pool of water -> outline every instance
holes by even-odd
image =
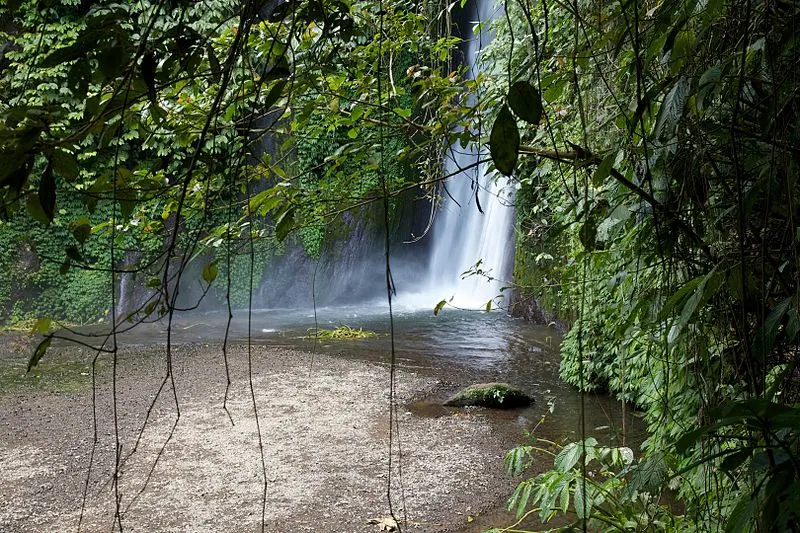
[[[501,381],[510,383],[530,393],[536,401],[532,407],[508,413],[499,412],[490,416],[499,420],[513,419],[515,432],[535,424],[545,415],[546,423],[538,427],[539,435],[552,440],[576,439],[584,432],[611,442],[621,442],[623,427],[619,404],[602,395],[581,395],[558,378],[560,334],[550,327],[533,325],[499,311],[487,312],[459,310],[447,307],[434,316],[433,310],[399,306],[393,312],[395,360],[399,366],[425,372],[442,380],[442,395],[475,382]],[[227,313],[219,312],[176,314],[171,329],[170,338],[173,343],[220,343],[228,332],[228,342],[283,346],[388,364],[391,359],[392,343],[388,310],[384,304],[305,309],[264,309],[235,311],[229,327]],[[117,336],[119,345],[150,345],[167,342],[167,323],[142,324]],[[370,338],[332,341],[314,336],[317,329],[333,329],[343,325],[376,333]],[[416,405],[420,412],[433,413],[437,409]],[[435,397],[427,400],[434,405],[446,397]],[[626,421],[625,429],[636,428],[635,422]],[[95,328],[91,334],[102,335],[102,328]]]
[[[624,423],[620,404],[603,395],[581,394],[558,378],[560,335],[555,329],[531,324],[498,311],[488,313],[447,308],[434,315],[433,310],[399,306],[393,313],[394,336],[389,336],[390,324],[387,306],[378,304],[310,309],[265,309],[235,312],[229,326],[227,313],[213,312],[175,315],[169,336],[173,343],[196,343],[219,344],[228,334],[228,342],[281,346],[386,364],[390,363],[393,339],[396,364],[400,367],[434,377],[441,385],[431,397],[421,399],[403,407],[420,416],[449,416],[456,410],[441,405],[448,395],[472,383],[495,381],[508,382],[528,392],[535,401],[530,407],[509,411],[484,411],[492,426],[511,447],[526,442],[525,431],[532,431],[537,437],[558,442],[577,440],[583,435],[592,435],[605,444],[631,445],[642,441],[642,424],[628,413]],[[166,342],[168,329],[165,320],[150,324],[142,324],[117,336],[119,345],[152,345]],[[376,334],[364,339],[330,341],[314,336],[317,329],[332,329],[344,325]],[[493,524],[511,524],[514,518],[504,511],[502,500],[494,512],[480,516],[474,523],[465,526],[464,532],[478,531]],[[552,467],[552,458],[543,455],[530,470],[530,474]],[[96,327],[82,333],[96,335],[95,341],[102,338],[104,328]]]

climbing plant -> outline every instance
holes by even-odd
[[[494,126],[518,131],[522,141],[515,151],[498,139],[493,155],[500,170],[517,175],[521,188],[522,265],[535,269],[542,262],[548,278],[527,275],[534,295],[559,292],[577,314],[562,346],[562,378],[583,390],[604,389],[642,410],[649,429],[644,461],[660,461],[650,495],[674,485],[690,522],[679,527],[700,530],[791,530],[798,526],[797,506],[790,489],[797,481],[797,432],[791,425],[798,393],[797,366],[796,141],[797,86],[792,65],[799,54],[793,40],[796,5],[726,1],[703,2],[687,1],[537,4],[523,1],[506,3],[492,54],[510,69],[504,99],[512,110],[520,94],[513,81],[520,77],[545,110],[539,127],[524,127],[525,117],[518,111],[513,121],[501,110]],[[634,482],[621,476],[619,488],[594,489],[597,513],[582,514],[575,502],[579,524],[607,518],[609,495],[619,498]],[[574,498],[595,480],[588,480],[569,488]],[[614,513],[634,518],[636,508],[614,507]],[[783,452],[769,460],[777,445]],[[535,164],[515,161],[533,157]]]

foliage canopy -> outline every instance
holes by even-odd
[[[557,508],[576,511],[578,526],[640,530],[797,531],[800,471],[798,252],[798,101],[796,24],[800,8],[794,1],[708,0],[504,2],[493,24],[497,37],[483,56],[484,72],[470,80],[453,56],[459,39],[450,33],[452,11],[465,3],[339,0],[204,2],[154,0],[131,3],[55,0],[9,2],[0,12],[0,238],[6,263],[29,241],[51,269],[38,271],[48,285],[77,268],[93,273],[70,291],[99,295],[125,271],[147,272],[152,295],[130,318],[164,317],[183,307],[177,290],[191,260],[201,261],[202,297],[225,276],[229,303],[237,253],[254,250],[264,242],[273,250],[295,232],[311,254],[318,254],[327,226],[343,213],[420,188],[435,195],[443,149],[454,142],[487,144],[496,169],[519,183],[516,282],[572,324],[563,346],[562,377],[583,390],[603,389],[643,410],[650,436],[638,461],[627,448],[603,447],[590,436],[560,449],[552,442],[542,447],[554,455],[554,470],[522,483],[511,501],[522,515],[536,506],[547,520]],[[70,320],[95,319],[115,304],[112,296],[87,312],[64,310]],[[667,487],[686,505],[680,517],[657,503]],[[521,472],[534,446],[510,454],[510,471]],[[0,298],[5,303],[19,297],[4,281]],[[587,479],[586,465],[597,464],[604,479]],[[483,122],[493,124],[487,137],[480,132]]]

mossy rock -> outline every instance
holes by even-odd
[[[532,398],[521,390],[506,383],[502,383],[492,382],[493,383],[475,384],[470,386],[457,393],[444,403],[444,405],[457,407],[472,406],[479,406],[498,409],[510,409],[528,406],[533,402]]]

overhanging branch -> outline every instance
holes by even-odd
[[[669,209],[646,191],[623,175],[620,171],[612,167],[609,173],[615,180],[649,204],[653,210],[665,218],[699,246],[705,255],[712,257],[710,248],[696,232],[673,211]],[[581,166],[599,165],[604,159],[577,145],[574,150],[562,151],[525,145],[519,147],[519,154],[537,156],[563,163],[574,164]]]

